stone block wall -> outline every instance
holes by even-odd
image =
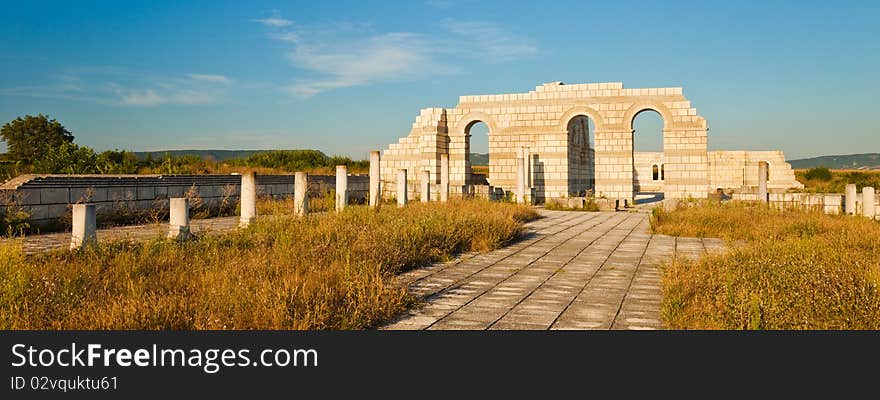
[[[237,203],[240,193],[241,176],[236,175],[24,175],[0,185],[0,197],[4,202],[1,212],[12,204],[19,206],[31,215],[31,225],[44,226],[70,214],[70,204],[89,202],[95,204],[98,215],[111,213],[122,208],[130,210],[142,210],[169,207],[168,198],[196,196],[207,206],[216,205],[225,200]],[[294,191],[293,175],[257,175],[258,196],[277,198],[292,196]],[[350,175],[348,185],[350,203],[363,202],[368,193],[369,179],[368,175]],[[310,175],[309,180],[309,190],[314,196],[335,189],[335,176]]]
[[[823,211],[824,213],[833,215],[842,214],[844,210],[844,194],[784,193],[768,193],[769,205],[781,209],[809,209]],[[731,199],[742,201],[760,201],[759,196],[754,193],[734,193]],[[862,215],[862,202],[861,195],[858,195],[856,203],[856,215]],[[875,199],[875,210],[879,210],[873,218],[880,219],[880,199]]]
[[[767,183],[768,190],[780,192],[790,189],[801,189],[804,185],[796,180],[794,172],[790,164],[786,162],[782,151],[714,151],[709,153],[711,171],[710,178],[713,188],[739,188],[746,191],[756,191],[758,184],[758,165],[761,161],[769,163],[769,175]]]
[[[398,168],[436,168],[439,152],[448,152],[450,159],[450,183],[453,193],[469,182],[469,128],[477,121],[485,123],[489,128],[490,173],[489,184],[509,192],[516,188],[516,156],[525,147],[530,155],[531,178],[538,200],[568,197],[581,189],[584,174],[595,176],[594,186],[597,195],[612,198],[633,198],[632,160],[632,119],[643,110],[655,110],[664,118],[664,138],[667,160],[667,193],[674,197],[706,197],[708,190],[708,162],[706,154],[706,123],[682,94],[682,88],[625,89],[620,82],[566,85],[558,82],[541,85],[527,93],[469,96],[460,96],[457,107],[422,109],[409,135],[385,150],[382,156],[383,179],[393,182]],[[589,117],[595,127],[595,143],[574,144],[569,131],[570,121],[577,117]],[[590,171],[576,161],[585,150],[595,153],[595,169]],[[386,184],[385,196],[389,195],[393,186]],[[419,174],[409,174],[414,180]]]
[[[664,188],[665,168],[663,154],[662,152],[635,152],[633,156],[634,170],[634,189],[639,192],[663,192]],[[658,170],[657,179],[653,179],[653,168],[656,165]]]
[[[439,199],[440,165],[440,155],[449,153],[449,148],[455,148],[454,153],[465,153],[469,151],[466,141],[450,142],[447,134],[446,117],[446,110],[441,108],[428,108],[422,110],[413,125],[409,136],[403,137],[396,143],[391,144],[383,153],[380,160],[381,172],[381,186],[384,199],[396,197],[396,190],[397,170],[402,169],[407,169],[407,190],[409,199],[418,199],[420,194],[421,171],[430,170],[432,198]],[[467,157],[454,157],[450,156],[450,188],[457,187],[460,195],[461,187],[467,183],[460,180],[452,181],[452,176],[463,176],[465,170],[469,168]]]
[[[782,151],[712,151],[708,153],[709,167],[709,184],[710,190],[721,189],[731,189],[743,192],[757,192],[758,180],[758,163],[763,161],[769,164],[768,190],[775,192],[784,192],[790,189],[802,189],[804,185],[797,181],[794,172],[789,163],[786,162]],[[635,152],[634,157],[634,177],[636,190],[644,192],[664,192],[666,159],[663,152]],[[653,179],[653,165],[658,166],[658,181]]]

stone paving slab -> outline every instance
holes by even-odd
[[[424,306],[404,313],[380,329],[443,329],[486,330],[508,329],[531,330],[562,329],[663,329],[660,313],[660,264],[676,255],[695,259],[708,252],[724,251],[724,242],[718,239],[681,238],[651,234],[649,230],[649,214],[641,212],[573,212],[540,210],[544,218],[528,223],[526,238],[502,249],[483,254],[465,254],[452,261],[410,271],[399,276],[401,283],[407,285],[410,292],[425,299]]]

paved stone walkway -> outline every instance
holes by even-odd
[[[679,238],[649,234],[649,214],[643,212],[591,213],[541,210],[545,218],[528,223],[529,233],[525,239],[502,249],[482,254],[469,254],[452,261],[410,271],[400,276],[402,283],[408,285],[411,293],[425,297],[425,307],[409,311],[381,329],[534,329],[663,329],[660,317],[660,263],[676,254],[696,258],[708,251],[722,251],[725,245],[718,239]]]
[[[166,236],[169,229],[168,223],[157,224],[137,225],[100,229],[96,232],[98,241],[111,240],[120,240],[143,241]],[[25,253],[30,254],[55,249],[68,249],[71,241],[71,232],[56,233],[27,236],[23,238],[7,239],[0,239],[0,241],[12,240],[22,242]],[[233,230],[238,226],[239,216],[204,219],[197,219],[191,220],[190,225],[192,232],[196,234],[215,233],[220,233]]]

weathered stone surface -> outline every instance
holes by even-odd
[[[187,239],[190,235],[189,201],[185,198],[171,198],[169,201],[169,227],[168,238],[180,240]]]
[[[407,177],[408,175],[406,169],[399,169],[397,172],[397,179],[396,183],[397,187],[397,203],[398,207],[402,207],[406,205],[408,201]]]
[[[155,200],[173,197],[188,197],[192,195],[201,199],[204,205],[217,205],[224,201],[235,202],[239,198],[241,177],[237,175],[23,175],[0,185],[0,199],[19,205],[39,210],[32,214],[30,222],[35,227],[50,225],[68,216],[67,204],[88,203],[95,204],[99,215],[124,206],[139,209],[155,209],[163,203]],[[292,196],[294,179],[293,175],[258,175],[256,179],[257,194],[280,198]],[[370,179],[365,175],[349,175],[349,199],[367,199]],[[334,176],[310,176],[314,184],[312,191],[317,193],[329,191],[335,187]]]
[[[94,204],[76,204],[72,206],[72,229],[71,234],[70,249],[78,249],[96,241],[96,209]]]
[[[857,193],[857,188],[855,184],[847,184],[845,188],[845,213],[851,215],[856,215]]]
[[[680,238],[650,234],[647,213],[575,212],[541,211],[547,217],[527,224],[530,233],[525,239],[498,250],[482,254],[466,254],[452,261],[410,271],[399,276],[401,283],[407,285],[411,293],[425,298],[427,303],[423,308],[411,310],[382,328],[389,329],[663,329],[660,313],[660,264],[675,254],[695,258],[707,252],[725,251],[724,241],[714,239]]]
[[[371,151],[370,154],[369,189],[369,205],[372,207],[378,207],[381,201],[381,159],[379,151]]]
[[[863,199],[862,200],[862,205],[863,215],[870,218],[875,218],[876,214],[875,193],[875,189],[872,187],[864,187],[862,190]]]
[[[248,226],[256,216],[256,199],[257,193],[256,176],[252,171],[241,175],[240,188],[241,191],[240,196],[240,226]],[[169,189],[169,196],[171,196],[171,192]]]
[[[335,207],[336,211],[342,211],[347,206],[348,200],[348,179],[347,166],[343,165],[337,165],[336,170],[335,202]]]
[[[421,202],[431,202],[431,175],[430,171],[426,170],[427,171],[422,171],[420,183],[421,186],[420,199]]]
[[[294,214],[301,216],[308,214],[308,175],[304,172],[295,172],[294,197]]]
[[[570,197],[592,189],[597,196],[632,201],[636,185],[647,182],[641,179],[640,166],[634,165],[632,120],[642,111],[654,110],[664,119],[664,149],[658,162],[663,171],[659,189],[669,198],[704,198],[718,187],[738,189],[744,186],[757,187],[757,163],[762,160],[770,163],[769,189],[800,187],[781,152],[716,152],[712,157],[707,151],[708,133],[706,121],[682,94],[682,88],[625,89],[620,82],[567,85],[556,82],[542,85],[527,93],[471,96],[462,96],[455,108],[425,108],[416,118],[409,135],[390,145],[382,155],[382,181],[394,183],[396,169],[422,170],[427,168],[433,175],[442,173],[443,154],[449,157],[450,187],[457,188],[475,184],[470,166],[470,127],[481,121],[489,127],[490,170],[488,184],[511,193],[516,191],[517,179],[516,158],[525,147],[526,188],[534,186],[536,200]],[[590,145],[587,118],[595,125],[595,144]],[[396,194],[387,184],[383,195],[390,197]]]

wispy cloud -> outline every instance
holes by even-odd
[[[284,27],[292,25],[292,21],[281,18],[273,17],[268,18],[260,19],[253,20],[267,26],[274,27]]]
[[[282,33],[270,33],[269,36],[270,38],[282,41],[293,43],[298,43],[300,39],[296,33],[290,32],[286,32]]]
[[[270,17],[259,19],[254,19],[253,21],[260,23],[268,27],[278,28],[282,28],[287,27],[293,25],[293,21],[282,18],[277,10],[273,10]]]
[[[363,39],[349,45],[326,45],[318,47],[300,46],[289,54],[289,58],[297,67],[323,76],[315,79],[301,81],[286,87],[289,92],[301,97],[308,97],[327,90],[366,85],[375,82],[418,78],[434,72],[438,72],[443,69],[434,63],[429,54],[423,50],[424,44],[418,36],[410,34],[384,34]]]
[[[193,105],[201,105],[217,103],[225,96],[227,86],[231,83],[230,79],[222,75],[210,74],[188,74],[183,78],[164,78],[143,84],[138,87],[126,86],[115,83],[110,84],[117,96],[121,104],[129,106],[154,106],[168,104]]]
[[[532,55],[538,52],[537,47],[523,40],[495,23],[483,21],[466,21],[448,20],[444,22],[444,26],[450,33],[469,38],[475,44],[475,48],[498,61]]]
[[[461,71],[455,65],[463,59],[467,61],[503,62],[537,53],[538,49],[528,41],[491,22],[481,21],[458,22],[444,21],[440,26],[442,33],[433,35],[407,32],[396,32],[386,33],[374,31],[370,25],[337,23],[331,29],[323,26],[306,29],[289,20],[283,20],[290,23],[283,27],[273,26],[268,33],[269,38],[289,43],[293,46],[286,57],[304,76],[283,88],[298,97],[305,98],[330,90],[367,85],[383,82],[418,79],[434,74],[445,74]],[[283,19],[277,15],[273,18]]]
[[[187,77],[193,80],[200,81],[218,83],[226,85],[233,83],[231,79],[223,75],[211,74],[187,74]]]
[[[0,88],[0,96],[13,96],[51,98],[70,100],[89,101],[110,105],[151,107],[161,105],[201,105],[218,103],[226,98],[230,87],[234,81],[225,75],[193,73],[178,77],[156,76],[113,67],[71,69],[52,78],[52,82],[41,86]]]

